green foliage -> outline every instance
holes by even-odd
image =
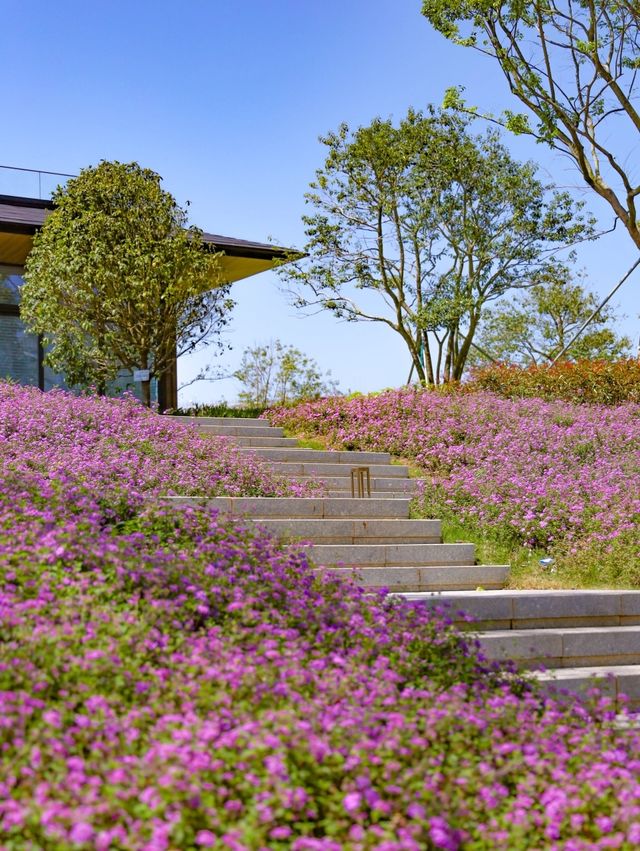
[[[537,398],[550,401],[561,400],[613,406],[629,402],[640,403],[640,361],[630,358],[616,361],[600,361],[584,360],[573,362],[560,362],[552,367],[531,365],[525,368],[512,365],[494,365],[473,371],[471,380],[458,387],[462,392],[474,392],[478,390],[489,390],[506,398]]]
[[[203,249],[200,230],[187,226],[187,217],[170,194],[162,189],[160,176],[134,163],[102,162],[96,167],[87,168],[52,196],[55,207],[36,236],[26,265],[25,284],[22,291],[21,313],[31,331],[42,334],[49,349],[46,361],[72,384],[101,386],[115,378],[120,368],[149,370],[152,377],[159,377],[171,366],[175,355],[193,350],[225,323],[230,304],[226,287],[220,285],[218,256]]]
[[[337,383],[322,375],[316,362],[291,345],[284,345],[278,340],[272,340],[267,343],[245,349],[239,369],[232,375],[241,382],[244,388],[239,394],[239,400],[244,405],[263,410],[270,404],[285,404],[337,393]]]
[[[342,320],[381,322],[403,338],[420,382],[432,384],[460,378],[485,304],[516,287],[529,286],[550,276],[557,269],[552,250],[590,235],[592,228],[566,193],[551,193],[537,178],[534,164],[514,162],[494,131],[473,137],[467,119],[430,108],[426,114],[412,110],[397,124],[377,117],[370,125],[352,131],[345,123],[322,139],[327,156],[306,199],[313,211],[304,218],[308,240],[304,250],[310,257],[281,269],[281,273],[295,294],[297,306],[326,309]]]
[[[229,406],[225,401],[217,403],[195,403],[186,408],[178,408],[175,412],[176,415],[201,417],[254,418],[260,417],[266,408],[262,406]]]
[[[506,110],[502,116],[484,116],[518,134],[528,134],[571,157],[587,185],[604,200],[626,228],[636,246],[640,248],[639,202],[640,185],[632,163],[640,132],[640,112],[637,99],[637,71],[640,66],[640,6],[636,0],[596,0],[589,2],[534,0],[422,0],[422,13],[438,31],[457,45],[474,48],[493,58],[502,70],[511,93],[525,106],[526,115]],[[445,97],[446,107],[476,114],[478,109],[464,104],[460,89],[449,89]],[[528,118],[538,121],[533,126]]]
[[[573,283],[568,275],[533,287],[506,304],[502,304],[486,315],[477,341],[478,349],[474,350],[473,362],[483,364],[489,359],[525,365],[551,362],[570,342],[582,325],[592,315],[598,304],[596,297],[577,283]],[[611,308],[605,306],[566,353],[566,360],[616,360],[629,354],[630,340],[626,337],[619,337],[611,326],[617,320]]]

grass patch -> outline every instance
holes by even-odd
[[[297,448],[309,449],[318,450],[326,450],[326,446],[324,442],[316,438],[302,438],[295,435],[290,435],[285,433],[285,437],[295,437],[298,441],[299,446]]]
[[[547,555],[543,550],[533,550],[514,543],[503,542],[489,530],[471,528],[452,513],[440,510],[435,512],[442,523],[442,538],[444,543],[473,543],[476,548],[476,560],[482,564],[507,564],[511,566],[508,588],[517,589],[555,589],[576,587],[573,577],[569,578],[564,575],[555,564],[549,567],[543,567],[539,561]],[[427,518],[427,515],[433,516],[433,512],[422,510],[415,499],[412,503],[411,517],[418,519]]]

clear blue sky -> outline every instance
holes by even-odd
[[[178,4],[161,0],[103,0],[18,3],[3,1],[4,131],[0,154],[2,164],[74,173],[102,159],[134,160],[161,173],[166,188],[182,203],[189,199],[191,220],[205,230],[231,236],[296,246],[303,245],[303,195],[324,155],[317,136],[345,121],[354,126],[368,123],[375,115],[402,117],[408,107],[440,103],[447,85],[465,84],[468,100],[493,110],[513,105],[496,66],[474,52],[452,46],[430,29],[419,13],[420,0],[245,0],[237,3],[208,0]],[[330,315],[305,318],[289,306],[274,274],[266,273],[235,284],[232,292],[238,303],[229,340],[233,346],[224,363],[233,371],[245,346],[277,337],[306,351],[346,389],[367,391],[405,383],[409,366],[402,344],[389,329],[370,325],[340,324]],[[579,265],[588,267],[593,288],[603,293],[631,264],[634,253],[630,240],[620,233],[584,250]],[[544,175],[564,185],[582,185],[567,162],[526,140],[510,138],[509,145],[515,156],[540,160]],[[188,387],[181,400],[234,399],[239,386],[232,380]],[[637,339],[640,279],[637,274],[617,300],[627,318],[624,330]],[[186,381],[208,358],[206,353],[182,362],[179,376]],[[30,194],[34,187],[10,186],[0,171],[0,191]],[[611,216],[594,202],[590,206],[608,222]]]

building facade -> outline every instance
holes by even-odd
[[[27,331],[20,317],[20,292],[23,281],[24,264],[33,244],[33,239],[52,207],[51,201],[17,196],[0,195],[0,379],[8,378],[21,384],[32,385],[46,391],[55,387],[66,387],[63,376],[55,373],[43,362],[45,353],[41,339]],[[287,256],[288,250],[265,244],[205,233],[202,238],[206,246],[224,253],[221,262],[224,278],[229,284],[269,269]],[[176,363],[155,385],[152,390],[161,410],[177,407],[177,369]],[[125,390],[138,391],[132,375],[123,370],[112,390],[116,392]]]

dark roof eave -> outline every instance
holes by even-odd
[[[34,235],[44,222],[47,210],[53,208],[50,201],[12,196],[0,195],[0,232],[27,235]],[[293,260],[301,258],[306,255],[292,249],[214,234],[202,233],[203,243],[209,247],[224,252],[225,256],[262,260]],[[9,208],[2,211],[2,207]]]

